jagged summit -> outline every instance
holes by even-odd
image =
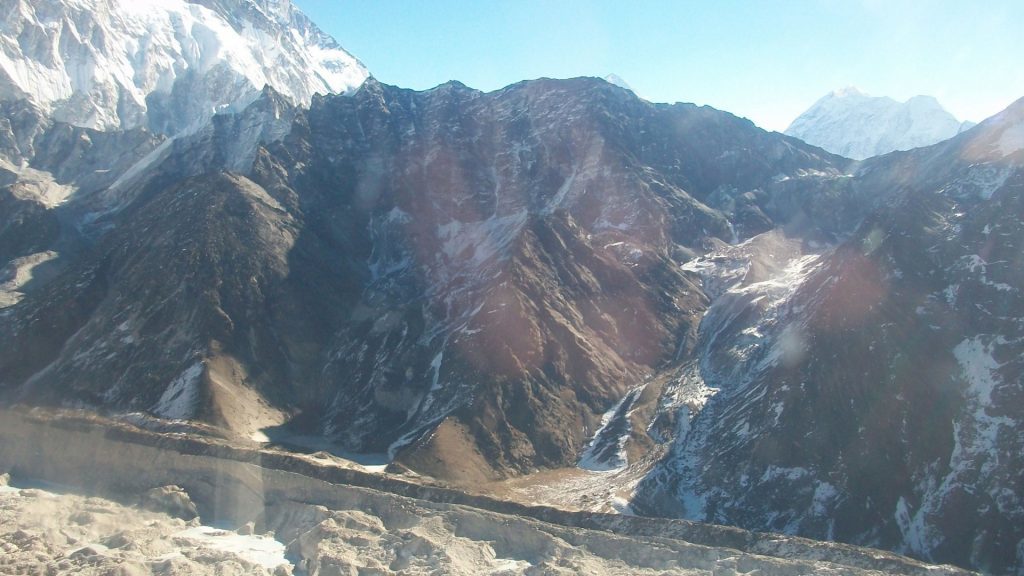
[[[871,96],[851,85],[831,92],[819,100],[788,127],[785,133],[821,147],[831,152],[855,159],[863,159],[897,150],[906,150],[929,145],[947,139],[974,125],[960,121],[942,107],[934,97],[925,95],[915,96],[902,103],[887,97]]]
[[[254,100],[267,84],[297,104],[308,105],[314,94],[345,93],[360,85],[369,74],[363,65],[285,0],[16,0],[0,27],[0,99],[27,99],[56,120],[77,126],[105,130],[144,127],[170,135],[202,124],[215,112],[237,111]]]

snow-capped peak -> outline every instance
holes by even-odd
[[[56,119],[80,126],[107,130],[147,126],[159,132],[175,133],[205,122],[213,113],[245,107],[268,84],[298,105],[308,105],[314,94],[347,93],[360,85],[368,75],[367,70],[286,0],[16,0],[7,18],[0,20],[0,99],[26,98]]]
[[[848,86],[832,91],[829,95],[829,97],[836,98],[855,97],[859,96],[863,97],[867,97],[869,96],[854,86]]]
[[[871,96],[852,86],[833,91],[819,100],[791,124],[785,133],[837,154],[856,159],[862,159],[898,150],[905,150],[930,145],[952,137],[971,126],[956,119],[933,96],[919,95],[901,103],[887,97]]]
[[[616,74],[612,73],[607,75],[603,79],[608,82],[619,87],[623,88],[627,90],[633,91],[632,87],[622,78]]]

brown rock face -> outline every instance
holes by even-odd
[[[369,82],[353,97],[319,99],[308,112],[292,109],[270,90],[240,116],[219,118],[204,131],[164,146],[113,186],[77,190],[55,213],[86,231],[85,249],[62,261],[66,271],[7,314],[0,377],[6,396],[48,402],[69,401],[215,423],[245,435],[325,434],[355,452],[387,452],[416,468],[448,478],[490,478],[574,463],[606,411],[649,376],[677,364],[692,346],[706,297],[677,266],[716,237],[745,236],[835,203],[845,161],[707,107],[652,105],[600,80],[532,81],[486,95],[453,83],[420,94]],[[51,130],[36,138],[35,158],[40,158]],[[472,455],[472,475],[460,462]],[[127,171],[112,167],[112,180]]]
[[[363,263],[364,290],[331,345],[318,385],[337,396],[313,408],[329,433],[362,450],[391,452],[413,467],[456,480],[462,452],[487,464],[476,472],[488,478],[572,463],[600,423],[600,416],[648,376],[669,366],[691,345],[706,300],[698,287],[677,268],[680,260],[710,237],[730,238],[735,202],[759,202],[766,222],[789,222],[792,212],[772,213],[771,201],[833,188],[843,161],[755,128],[749,123],[707,108],[653,106],[601,81],[582,80],[526,82],[488,95],[452,83],[422,94],[370,83],[351,99],[330,99],[316,104],[283,141],[268,148],[256,169],[280,179],[263,186],[287,188],[305,215],[305,233]],[[805,179],[802,189],[786,188],[778,174],[813,169],[819,176]],[[398,449],[419,436],[423,439],[402,452]],[[748,200],[735,200],[762,185]],[[436,434],[423,434],[445,421]],[[713,200],[729,212],[706,205]]]

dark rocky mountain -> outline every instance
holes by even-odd
[[[81,230],[88,244],[62,274],[6,313],[3,380],[7,395],[147,412],[166,417],[207,419],[247,435],[277,425],[335,439],[352,451],[399,453],[408,466],[452,479],[499,477],[573,463],[604,411],[649,374],[681,360],[692,342],[706,298],[678,264],[707,247],[821,213],[841,214],[854,208],[845,198],[844,161],[706,107],[651,105],[601,80],[527,82],[487,95],[453,83],[421,94],[368,82],[355,96],[318,99],[309,111],[295,110],[270,90],[240,116],[217,117],[208,130],[169,142],[115,185],[98,191],[81,189],[55,212]],[[816,228],[823,237],[841,232],[841,216]]]
[[[1020,572],[1022,564],[1022,402],[1022,269],[1024,165],[1024,100],[1005,111],[961,136],[932,147],[873,159],[856,168],[854,188],[881,201],[850,238],[820,256],[800,259],[786,271],[787,289],[776,288],[755,275],[757,238],[685,265],[704,276],[704,286],[728,286],[710,305],[699,332],[695,366],[676,386],[717,391],[637,491],[636,510],[883,547],[998,573]],[[735,266],[747,266],[745,276],[733,273]]]
[[[1021,265],[1022,103],[945,143],[856,163],[707,106],[652,104],[600,79],[535,80],[485,94],[453,82],[419,93],[370,80],[349,96],[314,96],[308,108],[268,86],[244,108],[171,137],[145,127],[105,131],[64,123],[29,99],[7,98],[0,123],[0,399],[200,422],[253,441],[330,444],[335,451],[368,454],[456,484],[475,485],[557,468],[628,472],[631,510],[870,545],[997,572],[1019,572],[1024,564],[1022,541]]]

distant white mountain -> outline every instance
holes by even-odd
[[[902,103],[887,97],[872,97],[851,86],[831,93],[820,99],[809,109],[794,120],[785,133],[839,155],[856,159],[863,159],[897,150],[905,150],[930,145],[952,137],[974,125],[970,122],[961,122],[943,108],[935,98],[930,96],[916,96]]]
[[[627,90],[633,91],[632,87],[622,78],[616,74],[612,73],[604,77],[603,79],[608,82],[614,85],[618,86]]]
[[[288,0],[12,0],[3,4],[7,12],[0,20],[0,100],[27,99],[52,118],[78,126],[107,130],[147,126],[158,132],[174,133],[202,124],[216,112],[238,110],[253,101],[266,84],[299,105],[309,105],[313,94],[344,93],[359,87],[369,74],[360,62],[321,31]]]

